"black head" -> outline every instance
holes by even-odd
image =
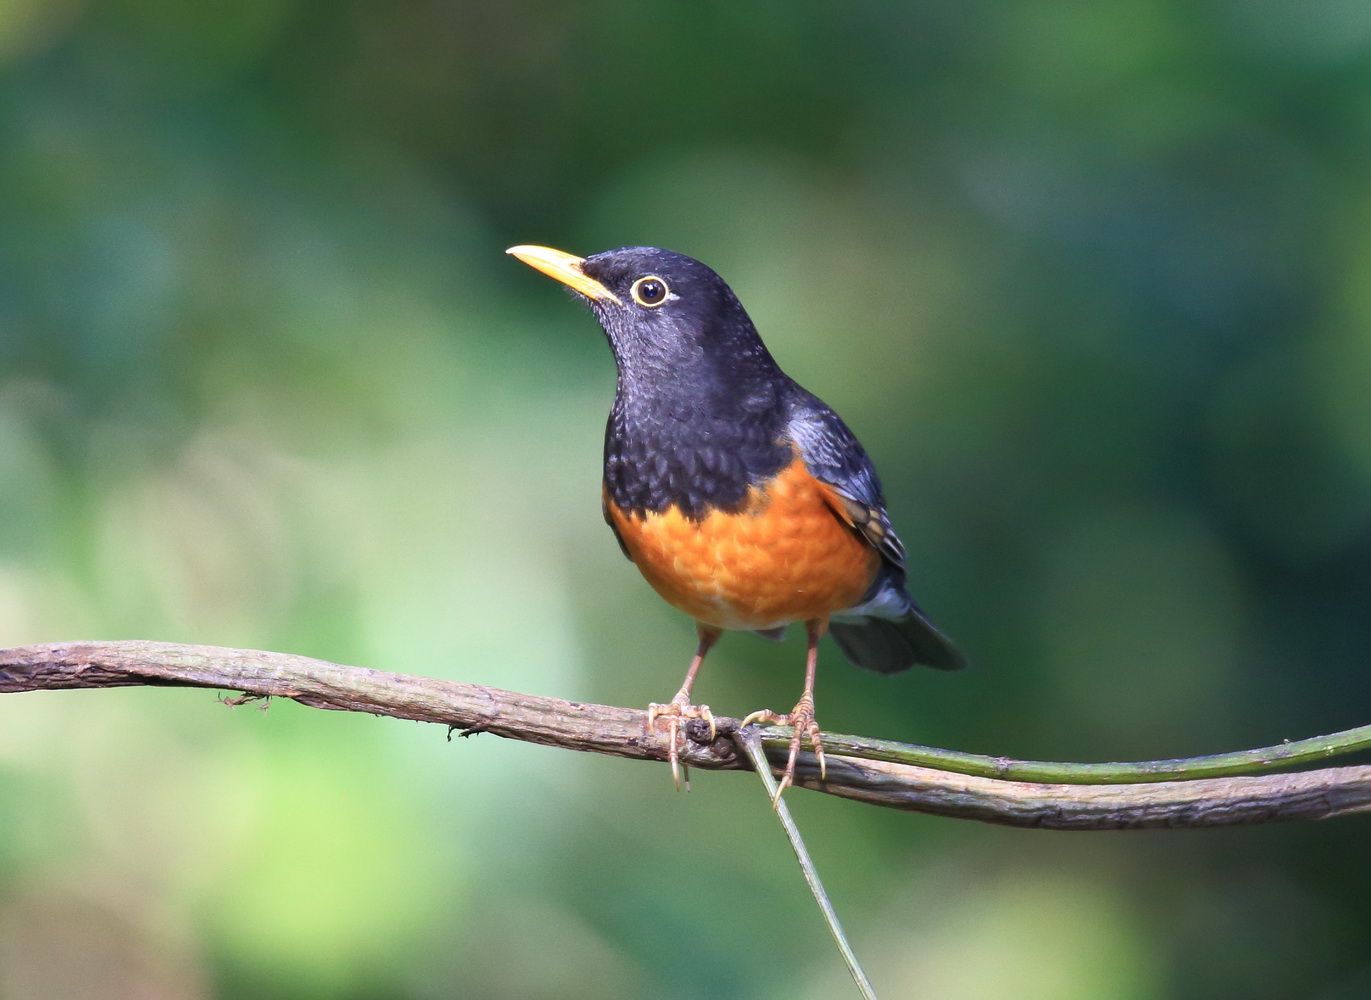
[[[634,383],[644,379],[659,385],[696,383],[703,377],[735,384],[756,377],[770,377],[778,371],[744,309],[728,285],[713,270],[693,258],[658,248],[636,247],[611,250],[582,259],[549,248],[521,246],[507,252],[565,284],[587,300],[610,341],[622,378]]]

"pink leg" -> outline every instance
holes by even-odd
[[[808,736],[819,764],[821,780],[826,779],[826,764],[820,730],[815,720],[814,691],[816,675],[818,644],[827,627],[827,619],[812,619],[805,622],[808,641],[805,684],[800,700],[788,715],[782,715],[766,710],[752,713],[743,720],[743,726],[755,722],[793,726],[793,732],[787,765],[779,782],[773,805],[778,802],[781,795],[793,782],[797,759],[804,737]]]
[[[650,703],[648,710],[648,731],[654,731],[656,719],[663,717],[667,718],[668,752],[674,782],[678,790],[682,785],[682,773],[684,769],[679,762],[678,739],[681,719],[702,718],[709,721],[711,741],[717,734],[711,710],[707,705],[691,705],[690,692],[698,672],[707,653],[719,640],[722,630],[715,627],[697,623],[698,642],[696,651],[680,690],[669,704]],[[688,789],[688,778],[685,783]]]

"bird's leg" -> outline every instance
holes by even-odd
[[[819,640],[827,629],[827,621],[823,619],[812,619],[805,622],[808,642],[805,685],[800,699],[789,714],[783,715],[767,710],[751,713],[742,722],[743,726],[753,723],[791,725],[793,729],[787,765],[780,779],[773,801],[774,808],[786,788],[792,784],[798,756],[804,737],[808,736],[819,765],[821,781],[826,779],[826,764],[820,730],[815,720],[814,691]]]
[[[668,752],[675,786],[681,789],[683,768],[679,761],[678,739],[681,719],[701,718],[709,721],[711,742],[717,737],[717,731],[712,713],[708,705],[692,705],[690,698],[691,687],[707,653],[719,639],[721,632],[719,628],[697,623],[698,642],[696,651],[680,690],[668,704],[650,703],[648,710],[648,732],[654,731],[656,720],[660,717],[667,718]],[[689,788],[688,774],[684,784]]]

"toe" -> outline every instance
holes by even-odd
[[[716,722],[711,710],[708,705],[701,705],[697,707],[698,717],[708,722],[709,728],[709,739],[712,744],[717,738],[718,734]]]
[[[772,725],[782,725],[789,724],[789,717],[778,714],[770,710],[759,710],[751,713],[742,720],[740,728],[753,724]]]
[[[667,734],[668,760],[671,768],[674,785],[679,792],[683,784],[682,768],[679,758],[678,744],[679,726],[679,716],[669,716],[667,724]]]
[[[817,759],[819,767],[821,781],[826,781],[826,759],[820,729],[812,720],[808,728],[808,733],[813,751]]]

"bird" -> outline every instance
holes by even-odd
[[[565,285],[587,303],[608,339],[617,367],[616,391],[605,432],[601,510],[621,549],[663,599],[695,620],[698,644],[679,692],[668,703],[648,706],[648,732],[664,719],[672,774],[681,787],[678,741],[683,721],[699,717],[717,735],[710,707],[692,703],[691,689],[706,656],[725,630],[752,631],[779,641],[790,624],[803,623],[808,641],[802,696],[790,712],[754,711],[742,722],[792,726],[787,762],[772,805],[794,781],[798,755],[807,737],[826,781],[826,762],[813,702],[819,641],[827,632],[854,665],[888,675],[920,664],[943,670],[962,669],[967,660],[907,594],[906,551],[890,522],[880,479],[866,451],[836,412],[782,371],[730,286],[710,267],[686,255],[652,247],[623,247],[583,258],[545,246],[519,245],[506,252]]]

